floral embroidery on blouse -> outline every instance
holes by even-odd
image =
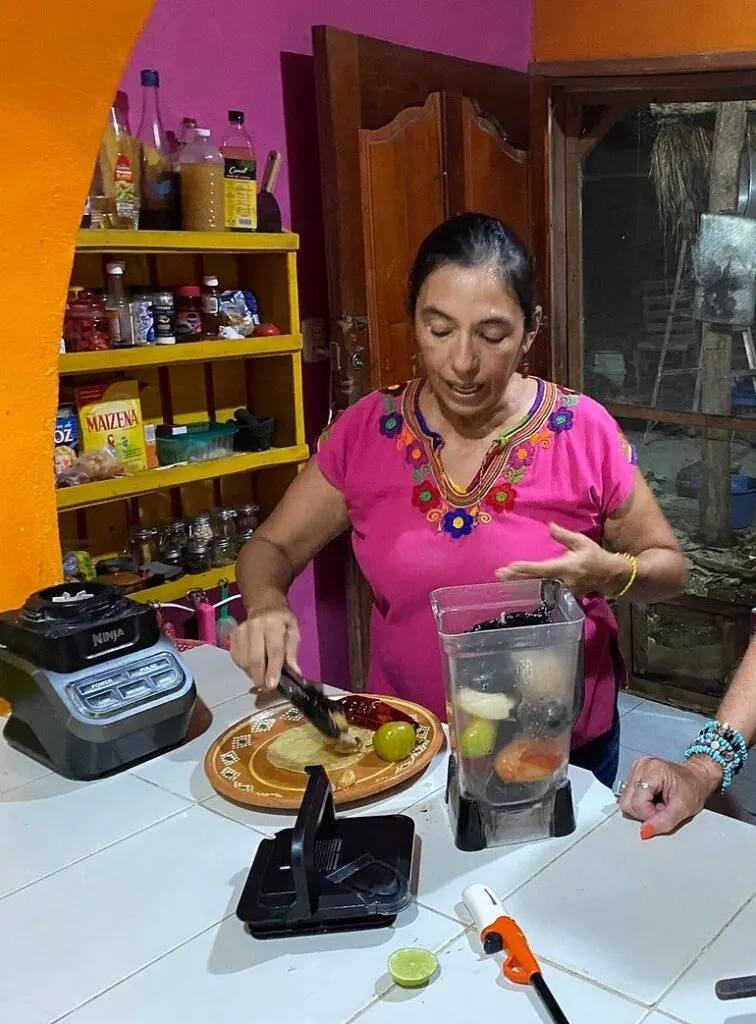
[[[446,478],[438,453],[443,440],[427,427],[417,407],[417,398],[423,381],[415,380],[407,384],[391,386],[383,391],[383,414],[379,419],[379,430],[384,437],[395,442],[412,473],[414,483],[411,494],[412,503],[438,531],[456,540],[471,534],[474,528],[507,514],[517,502],[517,487],[535,462],[538,450],[550,448],[554,439],[572,428],[579,395],[545,382],[539,383],[539,396],[531,413],[519,426],[495,439],[474,479],[464,493],[455,489]]]

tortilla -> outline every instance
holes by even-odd
[[[268,746],[266,752],[268,760],[274,766],[284,770],[303,773],[308,765],[321,764],[327,771],[341,771],[360,762],[366,754],[372,751],[373,730],[352,726],[349,731],[360,741],[357,749],[339,753],[338,741],[329,739],[308,723],[280,733]]]

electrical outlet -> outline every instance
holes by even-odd
[[[328,361],[329,354],[327,322],[325,318],[309,318],[302,321],[301,328],[303,339],[303,361],[308,362]]]

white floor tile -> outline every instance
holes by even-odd
[[[653,1006],[756,889],[756,831],[730,819],[705,812],[673,836],[640,841],[638,824],[616,814],[507,900],[507,908],[528,936],[535,953],[590,979]]]
[[[649,755],[677,761],[681,760],[685,750],[695,738],[701,726],[706,720],[704,716],[682,711],[652,702],[645,701],[622,717],[621,722],[621,741],[622,745]]]
[[[448,755],[445,750],[438,754],[420,777],[409,784],[371,800],[335,808],[338,815],[349,816],[385,815],[400,813],[412,805],[445,789]],[[203,802],[203,806],[242,824],[271,835],[281,829],[292,827],[297,811],[280,811],[253,808],[232,802],[217,794]]]
[[[232,916],[66,1018],[64,1024],[207,1024],[211,1021],[249,1021],[257,1024],[295,1021],[299,1024],[338,1024],[349,1019],[390,985],[386,972],[387,959],[396,948],[416,945],[438,950],[460,933],[460,925],[423,909],[412,907],[401,914],[394,928],[293,939],[257,941],[246,934],[238,920]]]
[[[626,714],[643,703],[643,698],[625,691],[620,691],[618,695],[618,709],[621,716]]]
[[[205,774],[203,763],[205,755],[216,738],[231,725],[249,715],[254,709],[253,697],[247,693],[212,708],[212,722],[205,732],[181,746],[156,759],[146,762],[131,770],[136,775],[189,800],[202,801],[215,793]]]
[[[0,717],[0,793],[40,778],[50,773],[47,768],[9,746],[1,733],[7,719]]]
[[[422,845],[419,878],[418,899],[427,906],[466,922],[469,916],[461,902],[461,892],[467,885],[477,882],[485,883],[502,896],[517,888],[575,843],[589,830],[616,812],[616,803],[611,793],[588,773],[578,769],[571,769],[574,796],[577,804],[578,827],[574,835],[561,839],[549,839],[534,843],[493,848],[478,853],[462,852],[455,847],[443,792],[425,803],[412,807],[408,813],[415,821]]]
[[[0,897],[174,814],[188,806],[187,802],[128,774],[88,783],[75,783],[49,773],[42,778],[0,795]]]
[[[239,696],[248,695],[250,709],[254,709],[254,698],[251,693],[252,684],[248,676],[241,670],[235,666],[227,652],[213,646],[206,645],[189,650],[182,655],[194,675],[198,693],[204,702],[211,708]]]
[[[754,956],[754,936],[756,932],[756,902],[752,902],[724,931],[689,971],[685,973],[660,1004],[661,1009],[692,1024],[754,1024],[756,1020],[756,998],[723,1002],[716,998],[714,988],[716,982],[721,979],[756,974],[756,960]]]
[[[0,905],[0,991],[2,995],[2,1019],[13,1024],[48,1024],[232,913],[256,848],[254,833],[196,806],[177,815],[1,900]],[[188,992],[187,975],[182,986]]]
[[[415,991],[394,987],[358,1018],[359,1024],[413,1024],[417,1022],[505,1021],[519,1024],[542,1024],[548,1019],[535,992],[530,987],[511,984],[502,975],[500,957],[486,957],[482,952],[477,937],[469,931],[440,953],[440,971],[427,987]],[[647,1012],[644,1008],[547,965],[543,965],[544,977],[568,1020],[585,1024],[640,1024]]]

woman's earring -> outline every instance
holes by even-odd
[[[530,368],[529,362],[526,358],[522,363],[520,369],[520,373],[523,378],[527,378],[529,376],[529,372]]]

